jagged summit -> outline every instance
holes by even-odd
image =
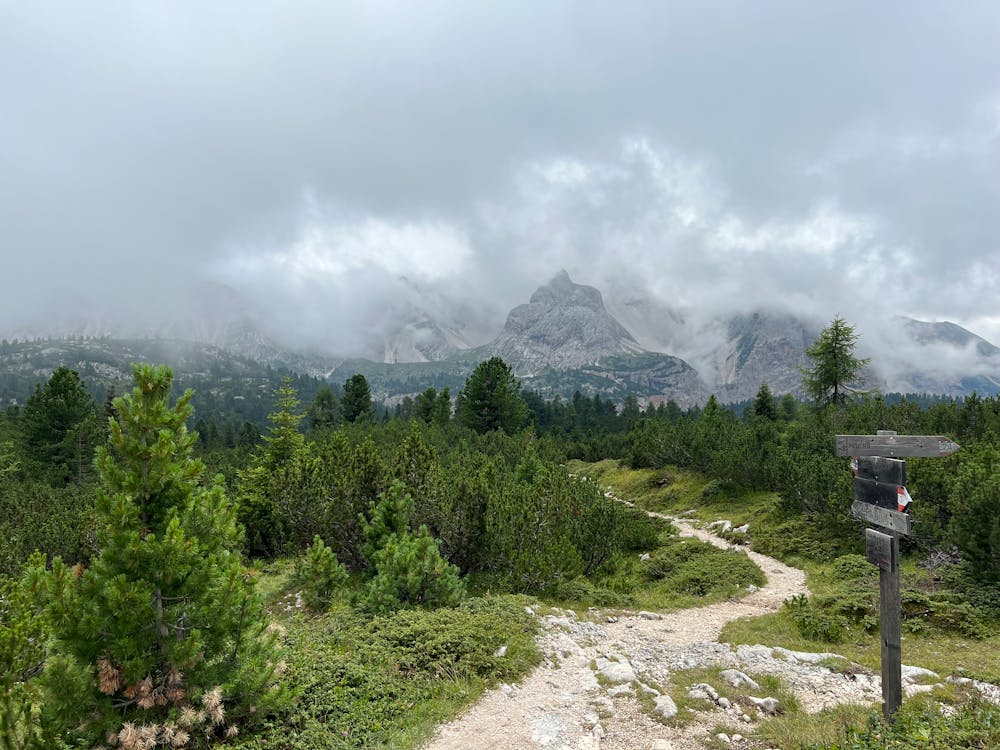
[[[607,314],[600,291],[594,287],[574,283],[566,270],[560,270],[549,283],[537,289],[530,298],[529,304],[552,306],[571,306],[580,307]],[[626,335],[631,336],[626,330]]]
[[[639,353],[645,351],[634,338],[605,308],[601,293],[594,287],[574,283],[564,269],[548,283],[533,293],[528,304],[520,305],[512,310],[499,337],[490,345],[490,349],[510,363],[518,373],[532,373],[544,368],[567,369],[594,363],[607,356]]]

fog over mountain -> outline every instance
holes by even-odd
[[[582,4],[574,2],[320,4],[295,0],[269,4],[125,5],[0,3],[0,86],[5,93],[0,138],[0,334],[179,332],[218,341],[254,330],[267,343],[341,356],[411,359],[487,343],[500,334],[508,313],[560,270],[602,291],[607,309],[643,348],[676,352],[707,374],[727,372],[718,348],[731,338],[730,322],[764,310],[822,326],[838,313],[859,326],[862,348],[902,382],[915,355],[939,369],[963,365],[966,348],[899,339],[894,316],[956,323],[989,340],[1000,341],[1000,178],[1000,10],[995,3],[932,4],[824,2]]]

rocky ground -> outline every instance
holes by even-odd
[[[738,748],[759,747],[736,730],[718,735],[717,726],[739,727],[748,735],[757,723],[782,707],[746,674],[776,676],[809,713],[842,702],[878,703],[881,699],[880,678],[861,669],[832,671],[826,666],[836,654],[794,652],[757,645],[734,645],[718,642],[722,627],[733,619],[776,612],[787,597],[807,592],[804,573],[771,558],[747,552],[768,578],[765,586],[737,600],[669,613],[591,611],[581,618],[570,610],[538,615],[543,629],[539,641],[545,661],[518,685],[503,685],[487,694],[459,719],[440,727],[424,750],[532,750],[539,747],[557,750],[689,750],[705,748],[710,741]],[[718,679],[728,681],[740,695],[733,702],[717,693],[718,686],[702,683],[685,686],[696,707],[691,721],[669,722],[677,710],[673,700],[660,691],[676,671],[709,666],[724,668]],[[904,667],[904,683],[909,694],[930,689],[939,676],[915,667]],[[722,548],[729,544],[683,520],[671,519],[684,535],[695,536]],[[991,697],[1000,698],[996,686],[976,685]]]

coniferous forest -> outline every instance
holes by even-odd
[[[666,611],[736,597],[765,580],[746,555],[680,539],[669,523],[644,511],[731,522],[720,531],[730,541],[806,569],[813,594],[788,601],[780,613],[733,626],[732,641],[837,651],[878,668],[877,588],[864,555],[864,526],[851,518],[852,476],[847,459],[834,457],[835,434],[873,434],[877,429],[949,437],[963,446],[951,457],[906,462],[916,532],[903,541],[903,625],[908,649],[946,671],[961,662],[965,677],[999,681],[1000,548],[1000,398],[969,397],[962,400],[891,398],[850,388],[853,373],[823,370],[830,343],[821,338],[809,352],[816,366],[804,374],[810,401],[774,395],[764,383],[753,401],[734,408],[712,398],[700,409],[584,396],[547,400],[522,388],[508,366],[497,356],[480,364],[457,394],[433,388],[389,406],[377,402],[360,374],[303,400],[291,377],[276,386],[267,422],[224,437],[212,413],[194,413],[190,392],[172,397],[172,373],[164,367],[136,366],[132,391],[97,403],[78,373],[60,366],[25,402],[0,417],[0,692],[0,747],[13,748],[288,747],[417,747],[432,728],[494,684],[516,680],[539,661],[532,613],[550,608]],[[998,709],[953,695],[950,721],[928,703],[910,702],[892,728],[865,714],[821,729],[815,747],[916,747],[930,726],[943,747],[986,747],[997,741]],[[793,747],[764,724],[760,741]]]

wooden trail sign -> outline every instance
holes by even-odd
[[[873,456],[899,458],[914,457],[945,457],[957,451],[961,446],[944,436],[916,436],[882,435],[869,436],[857,435],[836,435],[835,456]]]
[[[867,560],[881,569],[890,571],[898,566],[898,560],[893,557],[894,548],[893,541],[894,537],[872,529],[866,529],[866,556]]]
[[[878,482],[896,485],[906,485],[905,460],[873,456],[857,458],[856,476],[860,478],[878,481]]]
[[[908,514],[866,503],[855,500],[851,507],[852,515],[857,518],[885,529],[905,536],[910,534],[912,530],[912,519]]]
[[[854,481],[855,489],[855,501],[862,502],[892,510],[900,510],[901,503],[905,507],[906,502],[900,503],[900,497],[906,491],[902,485],[894,483],[886,483],[859,477],[855,477]],[[908,493],[904,497],[908,498]]]
[[[945,457],[957,451],[960,446],[948,438],[940,436],[901,436],[891,431],[880,431],[876,436],[836,435],[836,456],[853,456],[855,498],[851,508],[852,515],[888,532],[866,529],[866,555],[868,560],[880,568],[880,619],[883,713],[887,721],[891,722],[902,701],[901,664],[901,604],[899,574],[899,537],[911,533],[912,519],[904,510],[910,504],[910,497],[905,487],[905,462],[897,459],[908,457]]]

